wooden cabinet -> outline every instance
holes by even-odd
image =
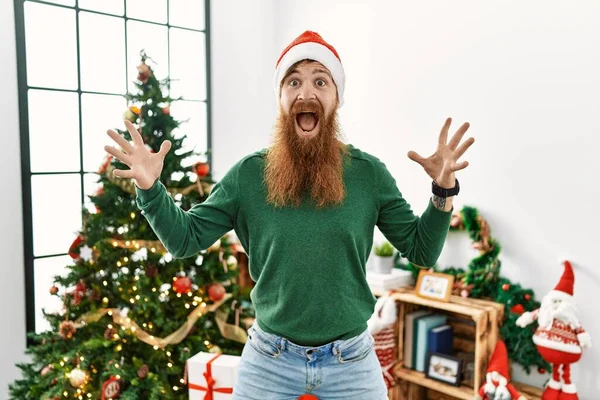
[[[399,289],[391,295],[396,301],[398,309],[398,321],[396,326],[397,344],[396,354],[397,362],[392,372],[399,382],[389,393],[390,400],[448,400],[455,399],[472,400],[476,394],[480,386],[484,383],[489,359],[499,338],[499,330],[504,318],[504,306],[496,302],[452,296],[449,302],[442,302],[422,298],[414,294],[414,289],[410,288]],[[475,329],[464,330],[462,339],[455,340],[455,347],[459,346],[474,353],[473,376],[469,383],[464,381],[458,387],[427,378],[424,374],[403,366],[404,328],[405,316],[409,313],[423,308],[448,315],[456,320],[472,321],[470,325]],[[524,385],[514,384],[528,399],[539,400],[541,396],[541,390]],[[377,296],[383,293],[373,293]]]

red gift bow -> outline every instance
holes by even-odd
[[[206,371],[203,374],[205,378],[207,383],[207,387],[189,383],[187,388],[196,390],[207,391],[204,400],[213,400],[213,396],[214,392],[231,394],[233,392],[233,388],[214,388],[215,380],[212,376],[212,369],[211,364],[222,354],[218,354],[210,360],[209,360],[206,367]]]

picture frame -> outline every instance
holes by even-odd
[[[428,354],[425,372],[426,377],[437,381],[455,386],[460,386],[462,377],[462,366],[463,360],[457,357],[441,353],[431,352]]]
[[[415,294],[420,297],[439,301],[448,302],[453,288],[454,280],[454,276],[447,274],[431,272],[426,270],[420,270],[415,288]]]

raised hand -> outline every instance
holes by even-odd
[[[452,120],[448,117],[440,133],[437,149],[434,154],[426,158],[421,156],[413,151],[409,151],[408,157],[422,166],[430,177],[440,186],[444,188],[453,188],[455,185],[455,172],[463,169],[468,166],[468,162],[464,161],[459,163],[457,161],[476,140],[471,137],[458,146],[469,127],[469,123],[464,123],[456,132],[447,144],[448,131]]]
[[[112,146],[104,146],[105,151],[112,155],[128,166],[130,170],[123,170],[115,169],[114,173],[117,177],[124,178],[133,178],[137,186],[141,189],[149,189],[160,176],[163,166],[164,158],[171,147],[171,142],[166,140],[162,143],[158,153],[153,153],[146,147],[140,134],[131,122],[125,120],[125,124],[133,140],[133,144],[129,142],[119,134],[111,129],[106,132],[120,147],[120,149]]]

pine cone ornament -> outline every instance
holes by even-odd
[[[156,277],[158,273],[158,268],[155,266],[151,264],[148,264],[145,269],[145,273],[147,277],[152,278]]]
[[[76,330],[72,321],[62,321],[59,326],[59,335],[64,339],[70,339],[76,331]]]
[[[113,340],[115,339],[115,335],[119,332],[113,327],[111,328],[107,328],[104,333],[104,336],[106,340]]]
[[[138,378],[143,379],[144,379],[147,377],[149,370],[149,369],[148,365],[144,364],[138,369],[137,374]]]

